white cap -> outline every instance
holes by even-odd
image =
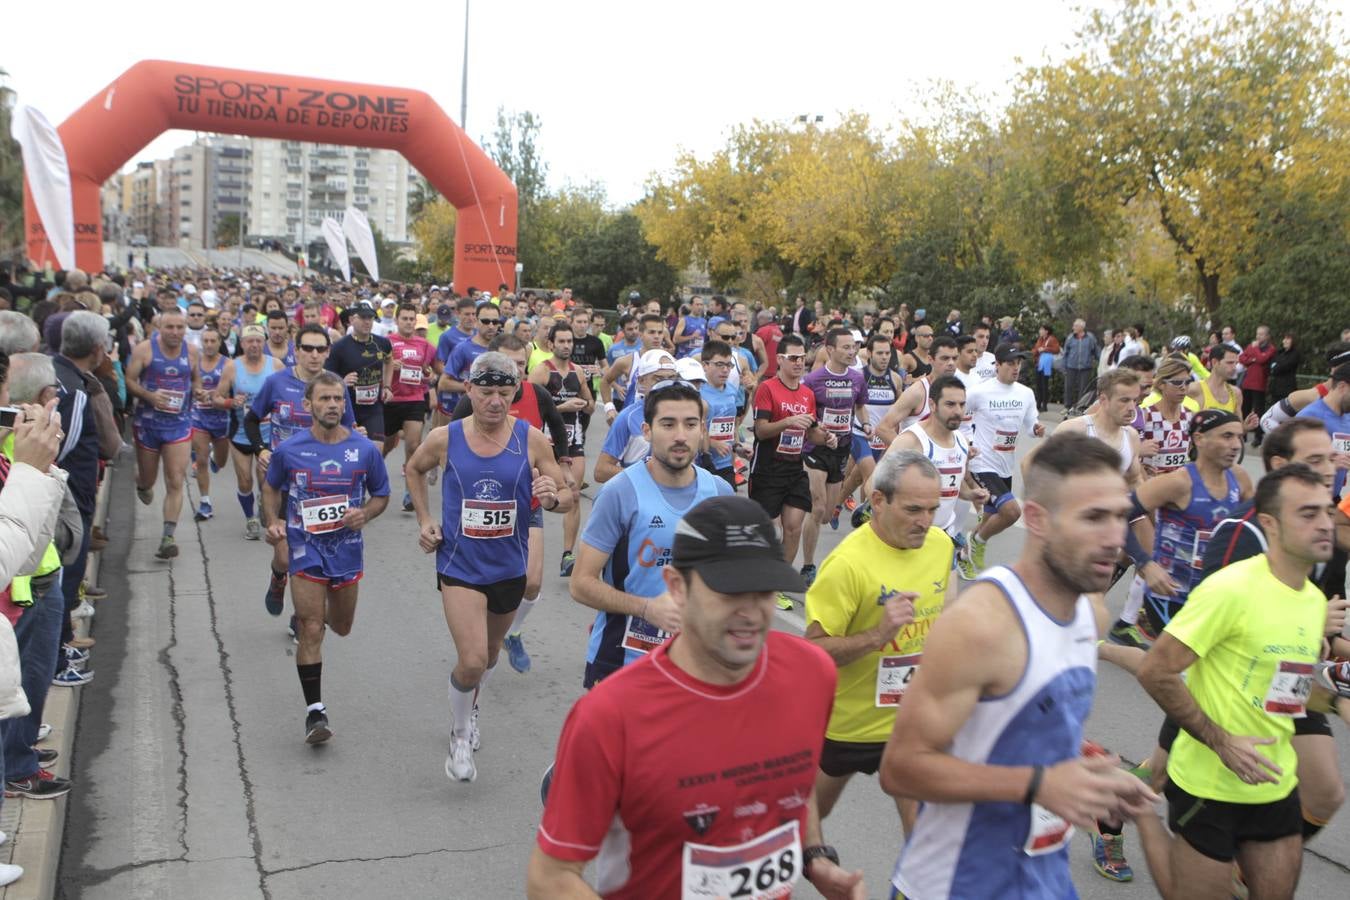
[[[677,374],[680,379],[690,382],[707,381],[705,371],[700,361],[691,357],[687,357],[678,360],[675,365]]]
[[[218,298],[217,292],[210,289],[208,289],[201,292],[201,301],[209,308],[214,308],[217,306]]]
[[[636,377],[642,377],[653,374],[664,369],[676,370],[677,364],[673,356],[667,351],[658,348],[646,352],[638,360],[636,372]]]
[[[384,299],[381,303],[381,307],[396,306],[398,305],[396,300],[391,297]]]
[[[193,295],[197,293],[195,285],[189,283],[184,286],[183,292],[188,295]]]
[[[140,281],[134,281],[132,285],[133,289],[144,289],[144,283]]]

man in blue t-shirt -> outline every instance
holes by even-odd
[[[701,464],[736,489],[734,462],[737,439],[738,406],[741,398],[741,391],[727,383],[732,369],[737,364],[732,347],[720,339],[706,343],[702,353],[702,364],[707,378],[700,389],[705,404],[706,450]]]
[[[644,409],[640,400],[653,385],[676,377],[676,361],[666,350],[655,349],[647,351],[639,358],[635,372],[636,393],[634,402],[626,406],[613,421],[607,434],[594,470],[596,482],[602,484],[612,479],[624,468],[642,461],[648,456],[649,442],[644,432]]]
[[[436,359],[442,372],[446,369],[452,353],[458,345],[471,339],[475,331],[475,315],[476,303],[468,297],[463,297],[456,303],[457,315],[456,324],[445,329],[440,335],[436,347]],[[458,400],[458,393],[447,390],[438,391],[438,404],[433,413],[433,428],[444,424],[449,420],[451,412]]]
[[[498,307],[489,303],[478,305],[477,312],[467,314],[476,317],[477,328],[470,339],[460,341],[449,354],[438,382],[438,410],[449,419],[460,396],[465,393],[470,369],[475,359],[487,351],[489,344],[500,332],[502,317]],[[461,328],[471,320],[462,316],[460,323]]]
[[[385,510],[391,490],[381,450],[371,441],[342,423],[349,415],[346,384],[336,374],[321,371],[306,384],[303,405],[313,424],[278,445],[267,464],[263,507],[269,543],[287,546],[298,644],[296,655],[297,672],[306,704],[306,743],[318,744],[332,736],[321,695],[321,646],[326,625],[343,637],[351,631],[357,599],[357,585],[363,574],[363,527]],[[302,334],[300,348],[314,335]],[[285,516],[277,515],[284,501]]]
[[[680,613],[665,587],[661,570],[669,563],[677,525],[685,512],[707,497],[733,493],[728,483],[693,465],[703,437],[703,405],[698,389],[686,383],[679,382],[654,390],[643,402],[645,434],[650,442],[650,458],[617,474],[600,492],[581,536],[581,545],[570,583],[573,599],[598,611],[588,646],[584,683],[587,688],[659,646],[680,628]]]
[[[1331,373],[1330,388],[1325,396],[1317,400],[1299,412],[1297,416],[1320,419],[1331,437],[1334,457],[1337,468],[1335,482],[1333,486],[1333,499],[1341,499],[1346,479],[1347,467],[1350,463],[1350,362],[1339,366]]]
[[[640,349],[642,345],[639,333],[639,320],[635,315],[625,314],[619,320],[619,336],[610,346],[606,353],[607,364],[612,365],[617,360]]]

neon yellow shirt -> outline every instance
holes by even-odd
[[[531,350],[527,363],[527,373],[534,370],[533,369],[539,364],[548,359],[552,358],[552,351],[540,348],[536,348]]]
[[[1234,385],[1228,385],[1228,400],[1222,403],[1217,400],[1206,379],[1199,382],[1203,398],[1203,409],[1217,409],[1236,414],[1240,397],[1238,390]]]
[[[915,602],[915,621],[901,629],[893,641],[840,668],[835,701],[826,736],[835,741],[858,743],[884,743],[889,737],[902,690],[916,672],[930,626],[942,609],[953,557],[953,541],[940,529],[931,526],[921,548],[903,551],[888,545],[869,524],[850,533],[821,564],[818,574],[806,596],[806,621],[819,623],[828,636],[838,637],[855,635],[877,626],[881,622],[884,598],[897,591],[913,591],[922,595]]]
[[[1165,630],[1200,657],[1188,670],[1186,686],[1207,716],[1231,735],[1275,738],[1275,743],[1256,748],[1283,771],[1275,783],[1246,784],[1222,763],[1216,753],[1183,731],[1172,748],[1167,774],[1182,789],[1199,798],[1260,805],[1285,798],[1297,785],[1297,757],[1291,742],[1295,728],[1289,700],[1301,694],[1304,703],[1312,680],[1312,665],[1319,659],[1327,606],[1325,597],[1309,580],[1296,592],[1272,575],[1266,555],[1262,554],[1230,565],[1200,582]]]
[[[1162,400],[1160,395],[1156,390],[1143,399],[1139,405],[1143,408],[1150,408]],[[1181,404],[1183,408],[1193,412],[1200,412],[1200,406],[1194,399],[1188,396],[1184,396]]]

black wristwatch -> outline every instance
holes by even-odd
[[[839,862],[839,854],[833,846],[827,845],[814,845],[803,848],[802,865],[803,874],[809,875],[809,869],[811,864],[815,859],[822,858],[828,859],[837,866]]]

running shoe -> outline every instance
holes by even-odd
[[[265,595],[265,609],[271,616],[280,616],[284,610],[285,590],[288,576],[284,573],[278,574],[274,570],[271,574],[269,587]]]
[[[44,768],[54,764],[59,757],[59,751],[51,748],[34,748],[37,758],[40,767]]]
[[[292,615],[288,623],[287,632],[293,644],[298,645],[298,618],[296,615]]]
[[[67,665],[78,668],[83,667],[88,661],[90,657],[89,651],[76,648],[65,644],[62,648],[62,655]]]
[[[968,540],[968,545],[970,560],[974,568],[978,572],[984,570],[986,566],[985,557],[985,553],[987,546],[987,542],[980,540],[972,534]]]
[[[255,516],[246,519],[244,534],[245,540],[255,541],[260,540],[262,533],[262,526],[259,518]]]
[[[1109,880],[1120,882],[1130,882],[1133,878],[1133,872],[1124,856],[1124,835],[1091,834],[1094,867],[1100,875]]]
[[[842,504],[838,504],[835,508],[829,523],[832,530],[838,530],[840,517],[843,510]]]
[[[153,501],[154,496],[153,487],[144,489],[137,486],[136,491],[138,500],[144,505],[149,506]]]
[[[405,491],[402,500],[402,507],[403,511],[408,512],[414,511],[414,508],[410,493]]]
[[[445,772],[450,779],[463,782],[473,782],[476,777],[476,768],[473,758],[473,753],[470,740],[466,738],[452,736],[445,764]]]
[[[54,799],[68,794],[72,787],[72,781],[56,775],[40,767],[37,772],[27,778],[6,780],[4,793],[7,798],[21,797],[31,799]]]
[[[208,466],[210,473],[215,474],[219,473],[221,471],[221,467],[216,463],[213,456],[208,456]]]
[[[179,553],[175,540],[172,536],[165,535],[162,539],[158,549],[155,554],[156,558],[163,560],[169,560],[177,557]]]
[[[213,511],[212,504],[208,501],[203,500],[199,505],[199,509],[194,516],[194,521],[205,521],[213,518]]]
[[[1342,697],[1350,698],[1350,661],[1318,663],[1315,669],[1315,676],[1317,683],[1330,692]]]
[[[439,472],[437,468],[432,468],[426,475],[426,481],[429,486],[434,486],[437,484]]]
[[[481,749],[481,735],[479,727],[479,707],[475,704],[472,712],[470,724],[470,742],[471,748],[475,753]]]
[[[70,687],[81,686],[92,681],[95,673],[91,671],[81,671],[67,665],[53,677],[52,684],[53,686]]]
[[[856,499],[851,495],[843,500],[843,508],[850,513],[854,511],[859,505]]]
[[[531,667],[531,659],[524,647],[522,635],[518,632],[507,635],[503,643],[503,647],[507,651],[509,662],[512,668],[519,673],[528,673]]]
[[[1128,623],[1118,619],[1108,634],[1108,639],[1112,644],[1148,651],[1150,644],[1144,634],[1135,624]]]
[[[800,573],[804,581],[807,588],[809,589],[815,580],[817,572],[817,566],[814,564],[806,564],[801,567]]]
[[[850,520],[852,525],[855,529],[860,528],[867,524],[870,520],[872,511],[870,501],[866,501],[858,505],[852,512]]]
[[[37,743],[46,740],[50,735],[53,727],[46,723],[41,723],[37,732]]]
[[[554,771],[554,763],[550,762],[541,778],[540,787],[541,804],[546,806],[548,794],[550,789]]]
[[[560,570],[560,577],[569,577],[572,573],[575,563],[575,555],[571,552],[564,552],[562,555]]]
[[[795,602],[793,598],[784,593],[779,593],[776,600],[777,608],[781,610],[790,611],[795,608]]]
[[[325,742],[333,736],[325,710],[312,710],[307,713],[305,726],[306,730],[306,743],[311,745]]]
[[[962,546],[957,549],[955,556],[955,561],[960,578],[966,581],[973,581],[977,576],[977,571],[970,557],[970,550],[968,541],[964,541]]]
[[[81,619],[86,619],[94,617],[95,613],[95,607],[86,600],[82,600],[70,614],[72,618]]]

